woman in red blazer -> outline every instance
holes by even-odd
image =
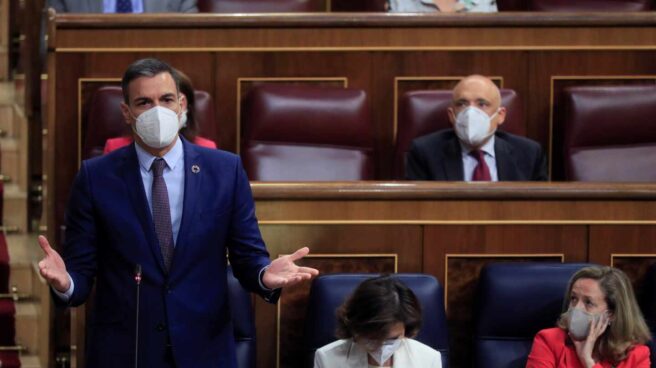
[[[597,266],[582,268],[570,280],[566,295],[568,310],[561,315],[556,328],[542,330],[536,335],[527,363],[528,368],[650,368],[649,348],[644,344],[652,338],[636,301],[630,281],[624,273],[616,268]]]
[[[198,136],[198,123],[195,118],[195,100],[194,89],[188,76],[182,72],[176,69],[180,80],[179,90],[187,99],[182,101],[183,117],[183,123],[180,132],[182,136],[190,142],[203,147],[216,149],[217,145],[214,141]],[[129,145],[134,141],[131,135],[129,136],[125,136],[107,139],[104,146],[103,155],[120,148]]]

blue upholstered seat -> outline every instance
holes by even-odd
[[[542,329],[555,326],[557,320],[563,309],[563,298],[569,281],[572,275],[587,264],[536,263],[491,263],[484,267],[480,274],[475,311],[476,315],[474,343],[476,367],[499,368],[525,367],[535,334]]]
[[[310,366],[316,349],[336,340],[335,334],[336,326],[336,310],[347,298],[361,282],[368,278],[378,276],[378,274],[331,274],[317,277],[313,283],[308,302],[308,309],[305,332],[306,363]],[[422,327],[415,339],[439,351],[442,355],[443,367],[447,367],[448,353],[448,340],[446,318],[444,307],[442,287],[434,277],[422,274],[394,274],[397,278],[409,287],[416,295],[422,307]]]

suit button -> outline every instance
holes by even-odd
[[[164,323],[158,323],[156,327],[157,331],[161,332],[165,330],[166,326]]]

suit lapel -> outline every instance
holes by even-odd
[[[123,178],[127,187],[127,192],[129,193],[130,201],[140,222],[149,246],[162,272],[166,274],[166,270],[161,252],[154,228],[152,218],[144,189],[144,185],[141,175],[139,163],[134,145],[135,144],[131,144],[123,158]]]
[[[183,209],[180,228],[178,234],[172,265],[172,269],[183,257],[185,249],[189,244],[185,240],[185,236],[189,234],[194,221],[194,217],[199,196],[203,175],[208,174],[203,169],[201,158],[195,146],[187,141],[182,137],[179,138],[183,141],[184,157],[184,186]]]
[[[511,145],[497,135],[495,138],[495,149],[497,172],[499,181],[515,181],[519,179],[518,172],[515,162],[515,159]]]
[[[443,163],[444,167],[445,180],[450,181],[464,181],[464,171],[462,159],[462,154],[458,140],[454,135],[454,138],[449,140],[445,146],[443,151],[444,157]]]

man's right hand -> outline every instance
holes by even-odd
[[[40,246],[45,253],[45,257],[38,263],[41,276],[56,290],[62,293],[68,291],[71,285],[69,276],[66,270],[66,267],[64,262],[60,255],[53,249],[51,247],[47,239],[43,236],[39,236],[38,241]]]

